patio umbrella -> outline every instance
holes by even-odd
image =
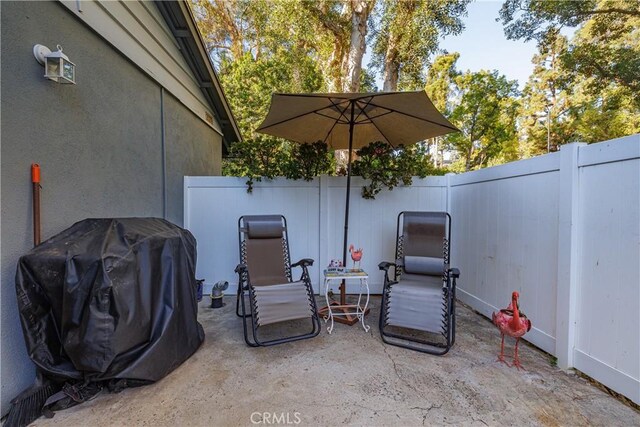
[[[322,141],[334,149],[348,149],[346,205],[343,250],[343,264],[346,265],[348,233],[352,151],[363,147],[374,141],[385,141],[393,147],[412,144],[426,139],[458,131],[435,107],[424,91],[410,92],[346,93],[306,94],[273,94],[268,115],[256,131],[301,143],[308,143]],[[344,283],[341,287],[341,304],[345,303]]]

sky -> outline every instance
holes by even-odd
[[[505,36],[502,23],[496,22],[502,2],[498,1],[477,1],[468,5],[468,16],[464,19],[465,29],[459,36],[448,36],[440,43],[440,47],[450,52],[459,52],[458,69],[462,71],[470,70],[475,71],[496,69],[510,80],[518,80],[522,89],[533,69],[531,60],[537,49],[535,40],[528,42],[508,40]]]

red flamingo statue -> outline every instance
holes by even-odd
[[[492,321],[500,331],[502,339],[501,344],[501,351],[498,357],[498,361],[508,364],[504,359],[504,340],[505,334],[516,339],[513,362],[513,366],[519,369],[522,368],[518,355],[518,347],[519,339],[531,329],[531,321],[520,311],[518,302],[519,294],[516,290],[512,294],[512,300],[509,306],[505,309],[493,313],[492,317]]]
[[[355,263],[358,262],[358,266],[360,269],[360,262],[363,254],[363,250],[364,249],[360,248],[356,251],[355,248],[353,244],[352,243],[349,247],[349,251],[351,255],[351,257],[354,262],[354,270],[355,268]]]

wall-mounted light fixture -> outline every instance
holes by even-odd
[[[75,64],[71,62],[67,56],[62,51],[62,47],[57,44],[57,51],[53,52],[44,45],[36,44],[33,49],[34,55],[38,62],[45,67],[45,77],[58,83],[69,84],[75,84]]]

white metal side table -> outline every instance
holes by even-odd
[[[328,310],[324,317],[325,323],[331,320],[330,324],[327,328],[328,333],[331,334],[334,327],[334,316],[343,316],[350,317],[355,316],[362,324],[363,329],[368,332],[370,328],[365,322],[365,316],[367,309],[370,295],[368,283],[368,274],[362,270],[357,271],[333,272],[329,272],[325,269],[324,274],[324,280],[325,296]],[[347,281],[352,280],[358,280],[360,284],[358,299],[356,304],[344,304],[340,305],[329,300],[329,286],[332,281],[340,282],[343,280]],[[363,306],[362,303],[366,291],[366,296]]]

